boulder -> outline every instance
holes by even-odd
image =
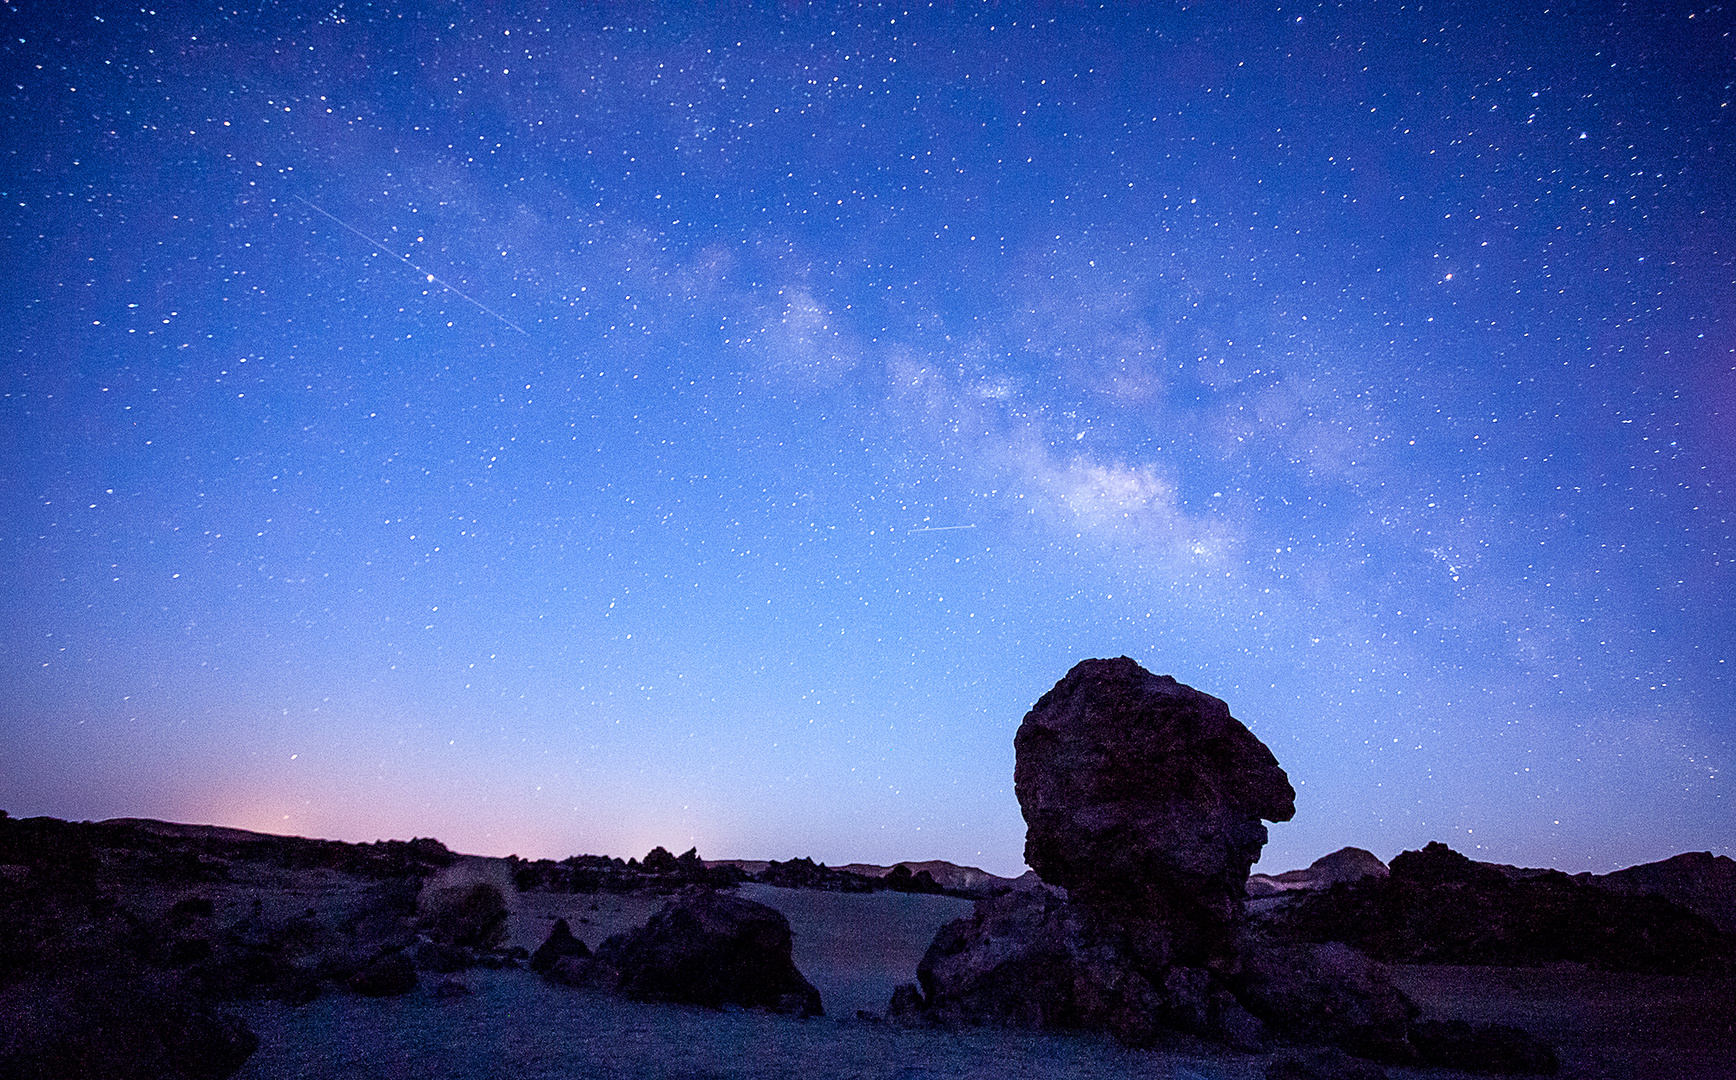
[[[547,973],[554,967],[557,961],[565,957],[586,958],[591,956],[591,950],[581,941],[572,935],[568,924],[564,918],[557,918],[547,938],[530,956],[529,965],[531,969],[540,973]]]
[[[1232,982],[1239,1000],[1286,1038],[1305,1043],[1332,1045],[1363,1057],[1392,1064],[1416,1064],[1417,1054],[1408,1041],[1408,1026],[1418,1010],[1414,1004],[1387,980],[1383,967],[1355,949],[1341,943],[1271,945],[1245,938],[1240,949],[1242,969]]]
[[[423,932],[436,942],[479,949],[492,949],[504,942],[507,936],[508,911],[502,894],[497,886],[485,881],[439,889],[421,902],[422,915],[418,922]]]
[[[398,996],[410,992],[419,984],[415,966],[410,957],[401,951],[382,955],[351,976],[346,982],[352,991],[365,996],[376,997]]]
[[[1224,702],[1124,658],[1081,661],[1028,712],[1015,737],[1015,790],[1027,823],[1026,862],[1048,883],[1063,886],[1074,902],[1108,923],[1125,928],[1141,965],[1158,971],[1173,964],[1209,968],[1233,966],[1233,938],[1249,873],[1268,836],[1262,820],[1285,821],[1293,816],[1295,792],[1269,749],[1232,715]]]
[[[599,968],[615,973],[615,988],[637,1000],[682,1002],[717,1007],[732,1004],[806,1017],[824,1014],[819,993],[797,969],[791,958],[792,935],[785,915],[765,905],[728,894],[705,892],[664,905],[643,927],[610,937],[600,946],[593,961],[574,965],[571,957],[556,964],[557,968],[572,967],[574,975],[592,979]]]
[[[971,915],[948,924],[939,931],[917,968],[920,987],[899,987],[889,1005],[888,1016],[910,1023],[933,1025],[988,1024],[1035,1029],[1108,1031],[1126,1045],[1149,1046],[1158,1041],[1164,1028],[1184,1030],[1245,1049],[1262,1049],[1268,1040],[1265,1028],[1206,970],[1176,966],[1163,971],[1161,983],[1154,983],[1135,963],[1122,933],[1094,918],[1053,889],[1019,890],[979,901]]]

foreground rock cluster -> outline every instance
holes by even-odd
[[[797,1017],[819,1016],[824,1013],[820,995],[792,961],[792,936],[786,916],[768,906],[727,893],[697,892],[669,902],[643,926],[608,938],[593,953],[573,937],[564,919],[556,923],[545,943],[532,955],[532,966],[557,983],[616,991],[636,1000],[688,1003],[716,1008],[728,1005],[763,1009]]]
[[[1262,934],[1243,915],[1247,877],[1266,839],[1265,821],[1285,821],[1294,813],[1294,791],[1272,754],[1219,700],[1123,659],[1083,661],[1035,704],[1016,734],[1015,788],[1028,825],[1026,857],[1047,887],[980,900],[973,915],[941,928],[918,968],[918,983],[898,989],[888,1011],[905,1022],[1107,1031],[1129,1045],[1149,1046],[1178,1031],[1254,1051],[1282,1042],[1321,1045],[1377,1062],[1552,1073],[1554,1053],[1512,1027],[1418,1026],[1416,1007],[1388,981],[1378,962],[1348,944]],[[1312,1068],[1296,1057],[1284,1069]]]
[[[458,977],[466,969],[533,967],[558,982],[606,989],[635,999],[763,1008],[801,1017],[822,1014],[820,995],[792,964],[790,927],[781,913],[756,903],[687,879],[698,858],[657,858],[659,850],[629,870],[645,891],[674,897],[647,925],[605,941],[594,955],[561,924],[535,956],[507,945],[508,907],[500,889],[487,881],[439,878],[456,857],[434,840],[350,844],[145,821],[70,823],[48,818],[14,819],[0,814],[0,1077],[28,1080],[220,1080],[239,1069],[259,1045],[254,1033],[225,1006],[261,998],[297,1007],[328,993],[394,998],[424,988],[438,997],[468,994]]]
[[[424,877],[452,860],[445,847],[428,840],[358,845],[142,822],[70,823],[44,818],[17,820],[0,813],[0,1025],[0,1075],[51,1078],[222,1078],[238,1070],[258,1045],[245,1023],[222,1010],[223,1003],[246,998],[308,1001],[326,986],[348,984],[361,992],[394,992],[417,977],[406,950],[416,943],[461,949],[476,915],[474,904],[456,899],[418,913],[416,900]],[[260,897],[290,895],[287,884],[327,883],[337,900],[301,910],[266,910]]]

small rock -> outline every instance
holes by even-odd
[[[398,996],[409,992],[419,985],[415,967],[409,956],[401,952],[384,954],[350,977],[347,984],[355,993],[373,997]]]
[[[531,969],[540,973],[546,973],[563,957],[585,958],[591,956],[591,951],[583,942],[572,935],[565,918],[558,918],[544,942],[529,957],[529,965]]]
[[[477,961],[476,955],[469,948],[435,941],[424,941],[415,948],[415,965],[420,970],[444,974],[459,972],[474,966]]]

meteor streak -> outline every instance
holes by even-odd
[[[403,263],[426,277],[427,281],[438,284],[469,302],[484,312],[523,335],[529,336],[524,329],[454,286],[416,264],[406,257],[395,252],[326,210],[298,195],[291,195],[295,199],[366,241],[377,249]]]

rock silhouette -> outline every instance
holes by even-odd
[[[1262,915],[1258,922],[1262,935],[1278,941],[1345,942],[1382,961],[1523,966],[1569,961],[1608,970],[1666,974],[1721,972],[1736,968],[1736,940],[1705,919],[1654,892],[1625,895],[1600,886],[1605,879],[1550,870],[1523,870],[1476,862],[1436,841],[1421,849],[1403,852],[1392,860],[1390,876],[1337,884],[1325,891],[1292,893],[1288,902]]]
[[[1714,856],[1709,852],[1688,852],[1660,861],[1631,867],[1601,876],[1576,875],[1576,879],[1585,879],[1610,891],[1635,896],[1651,893],[1665,898],[1701,916],[1726,933],[1736,934],[1736,861],[1727,856]]]
[[[1272,754],[1219,700],[1123,658],[1079,663],[1029,710],[1016,736],[1015,789],[1027,822],[1026,860],[1050,888],[1023,890],[980,901],[974,914],[940,930],[918,969],[920,988],[904,988],[894,1010],[904,1019],[1106,1030],[1129,1045],[1151,1045],[1165,1028],[1186,1030],[1251,1050],[1267,1044],[1270,1029],[1235,996],[1231,979],[1239,969],[1236,938],[1247,876],[1267,837],[1263,820],[1286,820],[1294,813],[1294,791]]]
[[[682,1002],[717,1007],[728,1004],[755,1007],[798,1016],[824,1015],[819,993],[797,969],[791,957],[792,935],[786,916],[768,906],[736,896],[706,891],[665,905],[643,927],[610,937],[598,947],[594,959],[579,962],[589,968],[588,981],[608,985],[637,1000]],[[570,961],[554,965],[558,973],[571,969]],[[581,981],[569,974],[566,981]]]
[[[557,918],[547,938],[530,956],[529,965],[532,970],[541,973],[547,973],[564,957],[588,958],[592,955],[591,951],[584,943],[573,936],[565,918]]]
[[[1123,658],[1081,661],[1028,712],[1015,738],[1015,790],[1027,823],[1026,860],[1045,882],[1066,888],[1070,899],[1101,919],[1126,928],[1141,966],[1159,970],[1177,964],[1208,968],[1229,963],[1248,873],[1268,837],[1262,820],[1283,821],[1293,817],[1295,792],[1269,749],[1232,715],[1224,702]]]
[[[1081,661],[1029,711],[1016,736],[1015,789],[1027,822],[1026,859],[1046,884],[979,900],[972,915],[941,928],[918,966],[918,984],[897,988],[888,1016],[907,1024],[984,1024],[1107,1031],[1129,1046],[1153,1045],[1166,1029],[1186,1031],[1244,1049],[1265,1049],[1275,1041],[1330,1046],[1364,1059],[1400,1065],[1447,1063],[1522,1071],[1554,1071],[1554,1053],[1517,1030],[1432,1026],[1411,1039],[1418,1010],[1370,957],[1343,942],[1286,938],[1243,918],[1248,874],[1266,840],[1265,820],[1284,821],[1294,814],[1294,791],[1272,754],[1219,700],[1123,658]],[[1386,867],[1368,852],[1347,848],[1310,867],[1308,889],[1335,881],[1332,896],[1350,888],[1343,881],[1384,883]],[[1382,1075],[1378,1066],[1346,1065],[1331,1053],[1291,1056],[1274,1065],[1273,1076]],[[1431,851],[1389,875],[1463,876],[1466,866]]]

